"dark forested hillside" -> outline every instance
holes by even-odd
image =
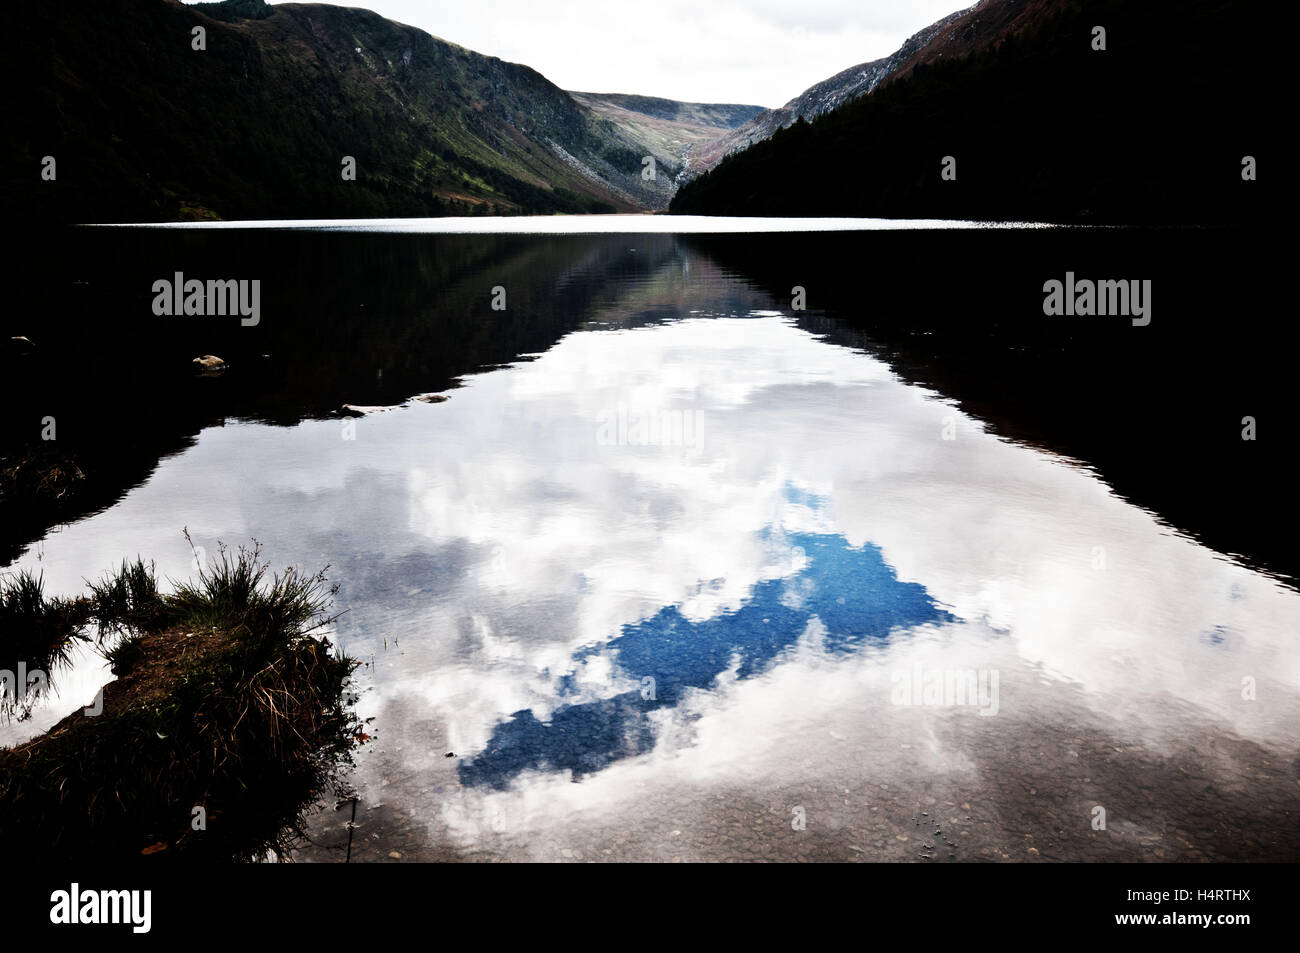
[[[983,48],[971,51],[949,37],[951,57],[933,50],[873,92],[809,122],[801,121],[723,162],[679,191],[670,208],[675,212],[703,214],[925,217],[1128,223],[1219,223],[1251,217],[1267,207],[1263,183],[1242,181],[1243,157],[1262,152],[1266,60],[1259,36],[1247,38],[1244,5],[1221,0],[1097,0],[1085,4],[1046,0],[988,0],[979,9],[991,16],[1000,2],[1016,5],[1014,24]],[[1105,50],[1093,49],[1095,26],[1105,27]],[[945,157],[952,157],[955,179],[942,178]]]
[[[415,215],[633,210],[662,205],[640,179],[642,150],[611,124],[528,67],[481,55],[361,9],[313,4],[266,4],[250,0],[187,7],[173,0],[41,0],[14,18],[3,69],[7,93],[0,201],[10,216],[62,221],[106,221]],[[341,175],[345,155],[356,159],[355,181]],[[204,27],[206,49],[194,49],[194,27]],[[55,160],[53,181],[41,177],[46,156]]]

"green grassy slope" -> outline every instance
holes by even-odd
[[[630,94],[602,94],[570,91],[570,95],[579,103],[611,122],[627,137],[639,145],[644,153],[657,161],[654,183],[644,183],[651,207],[661,208],[667,206],[688,160],[703,147],[762,112],[762,107],[731,104],[698,104]]]

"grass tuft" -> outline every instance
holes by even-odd
[[[84,600],[72,602],[45,597],[43,575],[23,570],[0,576],[0,719],[27,718],[36,697],[27,681],[29,674],[39,672],[48,683],[52,670],[65,665],[74,644],[84,638],[81,629],[85,622],[87,607]]]
[[[195,580],[176,584],[173,593],[160,592],[153,565],[138,559],[90,586],[91,597],[70,603],[46,601],[41,579],[19,574],[3,588],[2,612],[36,632],[66,612],[77,625],[99,629],[101,650],[119,677],[104,688],[102,714],[73,713],[44,735],[10,750],[0,750],[0,843],[44,857],[66,860],[178,854],[212,860],[254,860],[285,853],[303,834],[303,815],[327,790],[347,794],[343,776],[361,727],[344,702],[346,685],[356,664],[315,633],[338,617],[330,612],[337,587],[329,585],[324,573],[271,572],[256,542],[233,552],[223,546]]]
[[[146,565],[138,558],[134,563],[123,562],[119,571],[105,575],[99,582],[88,582],[91,591],[92,615],[97,625],[101,643],[109,635],[124,636],[132,632],[148,631],[165,624],[166,604],[160,594],[153,564]]]

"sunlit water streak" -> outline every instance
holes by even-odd
[[[874,231],[907,230],[1083,228],[1031,222],[993,222],[962,220],[857,218],[838,217],[798,218],[630,214],[599,215],[501,216],[375,219],[321,219],[175,222],[117,225],[112,224],[85,226],[99,228],[211,230],[232,229],[341,231],[392,233],[449,234],[700,234]]]

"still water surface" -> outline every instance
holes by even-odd
[[[817,859],[882,860],[1295,858],[1299,594],[1192,541],[1117,495],[1085,465],[998,437],[936,393],[906,382],[878,357],[834,341],[740,278],[679,247],[647,266],[605,272],[574,323],[543,350],[461,375],[438,404],[411,400],[357,419],[309,414],[284,427],[245,414],[208,427],[112,505],[29,546],[15,565],[43,570],[49,591],[69,593],[126,557],[154,558],[162,576],[189,576],[193,565],[182,527],[204,548],[258,538],[274,565],[330,566],[343,615],[333,629],[341,647],[360,660],[357,705],[374,739],[357,754],[357,823],[351,859]],[[4,743],[48,726],[109,675],[89,659],[61,680],[59,702],[22,725],[0,726]],[[299,860],[342,860],[351,805],[321,809]],[[600,261],[637,254],[638,235],[607,240]],[[576,256],[561,283],[589,282],[592,255]]]

